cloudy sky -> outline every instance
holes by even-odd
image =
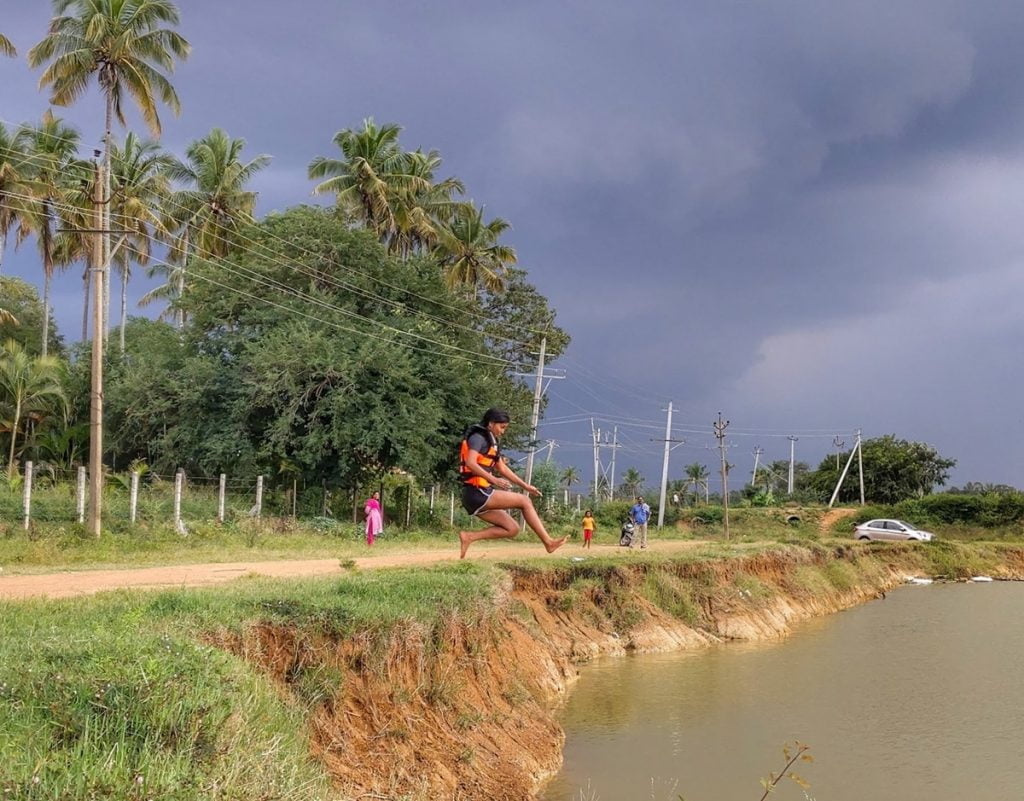
[[[332,153],[331,136],[367,117],[403,125],[403,146],[440,149],[447,173],[462,177],[475,201],[513,224],[509,242],[574,339],[560,366],[567,379],[553,382],[542,437],[556,439],[555,459],[591,475],[590,415],[605,432],[619,426],[618,471],[634,465],[654,484],[660,476],[666,404],[674,407],[672,478],[690,461],[716,465],[710,424],[720,409],[729,420],[730,461],[748,471],[758,445],[769,460],[789,458],[788,434],[797,435],[796,457],[816,465],[838,435],[850,447],[854,430],[926,441],[959,462],[951,482],[986,481],[1024,485],[1021,357],[1024,286],[1024,57],[1024,4],[999,0],[937,0],[868,2],[460,2],[347,4],[318,0],[287,4],[265,0],[177,0],[193,55],[173,76],[184,108],[180,119],[165,113],[164,145],[175,152],[216,125],[248,141],[247,154],[271,153],[274,164],[256,179],[261,212],[310,200],[306,166],[313,156]],[[37,120],[47,105],[23,59],[0,61],[0,120]],[[0,29],[24,52],[43,36],[51,9],[45,0],[0,0]],[[80,276],[61,278],[54,304],[63,335],[73,340],[80,325]],[[102,102],[94,93],[64,112],[90,148],[100,141]],[[38,267],[28,249],[6,257],[4,270],[35,279]]]

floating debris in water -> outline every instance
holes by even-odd
[[[910,584],[921,585],[929,585],[933,583],[933,579],[929,578],[906,576],[905,581]]]
[[[992,582],[993,578],[986,576],[975,576],[971,578],[972,583],[973,582],[983,583],[988,582]]]

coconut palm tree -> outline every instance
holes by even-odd
[[[622,479],[622,488],[628,498],[635,498],[637,495],[645,479],[637,469],[633,468],[629,468],[624,473]]]
[[[517,257],[514,249],[498,242],[501,234],[510,229],[509,223],[501,218],[495,218],[485,224],[482,209],[478,209],[471,203],[462,203],[457,207],[449,224],[439,228],[437,245],[434,250],[434,254],[442,268],[447,283],[451,289],[463,288],[476,297],[481,288],[492,293],[502,292],[505,284],[504,277],[507,265],[516,263]]]
[[[408,161],[407,172],[417,180],[394,190],[391,202],[394,218],[394,228],[389,237],[388,246],[390,251],[406,259],[415,252],[429,251],[437,243],[439,225],[449,222],[460,204],[452,196],[465,193],[465,187],[459,179],[451,177],[435,183],[435,172],[442,163],[440,155],[435,149],[426,153],[417,150],[406,154]]]
[[[705,492],[705,497],[706,503],[709,492],[708,484],[709,472],[707,468],[703,465],[698,463],[693,463],[684,468],[687,480],[685,486],[693,486],[694,502],[698,497],[698,490],[703,485]]]
[[[13,314],[5,309],[0,308],[0,324],[7,324],[18,325],[18,321]]]
[[[119,336],[121,353],[125,351],[125,329],[127,310],[127,288],[133,262],[142,267],[148,263],[151,251],[150,244],[155,235],[164,233],[160,210],[160,201],[168,195],[170,184],[167,173],[174,161],[173,157],[163,151],[155,141],[141,140],[135,133],[129,131],[121,148],[116,143],[112,148],[112,200],[113,212],[123,232],[112,250],[112,262],[121,273],[120,322]]]
[[[194,257],[207,258],[224,258],[237,243],[240,229],[253,221],[257,193],[245,188],[255,173],[269,164],[271,156],[261,154],[245,163],[239,159],[246,140],[230,138],[223,130],[215,128],[205,137],[190,144],[186,151],[186,161],[172,159],[166,170],[166,175],[183,186],[169,197],[164,205],[163,228],[173,233],[171,266],[164,265],[168,283],[143,297],[143,304],[162,297],[180,297],[184,292],[188,263]],[[178,327],[184,326],[184,310],[178,310]]]
[[[0,274],[2,274],[2,264],[8,233],[21,222],[27,210],[25,198],[27,188],[24,183],[25,154],[18,143],[16,135],[0,122]]]
[[[18,242],[22,241],[31,233],[35,235],[42,262],[44,277],[42,339],[41,354],[46,357],[48,350],[51,283],[55,268],[71,263],[58,255],[57,230],[60,214],[70,188],[68,179],[80,163],[77,158],[79,133],[47,110],[39,126],[21,128],[14,139],[25,152],[28,160],[24,175],[25,185],[33,199],[26,206],[19,225]]]
[[[7,340],[0,348],[0,408],[4,413],[3,425],[10,437],[8,471],[9,477],[14,475],[18,436],[26,420],[31,419],[37,422],[56,410],[66,414],[67,400],[61,385],[61,363],[54,357],[45,356],[33,357],[29,356],[22,345],[14,340]]]
[[[0,55],[6,55],[4,56],[14,57],[17,55],[16,48],[10,40],[2,34],[0,34]]]
[[[383,243],[396,232],[395,206],[399,197],[429,191],[430,179],[422,173],[433,170],[429,157],[420,161],[401,150],[398,141],[401,127],[392,123],[377,127],[372,118],[364,119],[362,130],[344,129],[336,133],[332,141],[341,151],[344,158],[315,157],[308,166],[308,178],[321,181],[313,189],[314,195],[334,194],[339,208],[374,232]]]
[[[45,38],[28,51],[28,62],[34,68],[50,62],[40,79],[40,87],[51,87],[51,103],[62,106],[70,105],[84,93],[94,74],[105,101],[105,143],[111,145],[110,134],[114,117],[125,126],[124,101],[126,93],[134,100],[151,132],[158,136],[162,129],[157,107],[158,99],[178,115],[180,108],[179,97],[163,72],[173,72],[175,58],[186,60],[190,51],[189,42],[165,25],[178,25],[178,10],[169,0],[53,0],[54,15]]]
[[[176,116],[180,110],[180,103],[175,90],[164,73],[173,72],[176,59],[185,60],[190,53],[190,43],[169,27],[179,23],[177,6],[167,0],[51,0],[54,11],[46,37],[28,52],[28,62],[34,68],[48,63],[38,84],[51,90],[50,103],[61,106],[69,105],[85,93],[94,74],[105,103],[105,176],[111,176],[111,133],[114,117],[125,127],[124,102],[126,94],[134,100],[151,132],[158,137],[162,128],[157,107],[158,101],[168,106]],[[103,206],[103,229],[110,229],[110,208]],[[110,252],[109,237],[104,236],[104,264],[108,263]],[[104,304],[109,306],[109,280],[106,285]]]

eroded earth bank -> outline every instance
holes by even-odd
[[[559,706],[583,665],[599,656],[703,647],[716,642],[783,637],[800,620],[836,612],[877,597],[912,575],[965,579],[981,564],[994,578],[1024,578],[1024,551],[1021,547],[853,545],[788,545],[744,556],[692,558],[621,564],[583,562],[555,568],[506,565],[492,613],[472,623],[454,618],[432,634],[412,627],[339,640],[312,627],[254,626],[239,634],[213,636],[216,644],[244,657],[309,706],[311,749],[331,775],[343,798],[528,800],[560,766],[564,735],[556,720]]]

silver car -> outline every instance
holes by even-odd
[[[903,521],[892,519],[876,519],[856,526],[854,536],[859,540],[899,540],[930,541],[935,537],[932,533],[918,529]]]

